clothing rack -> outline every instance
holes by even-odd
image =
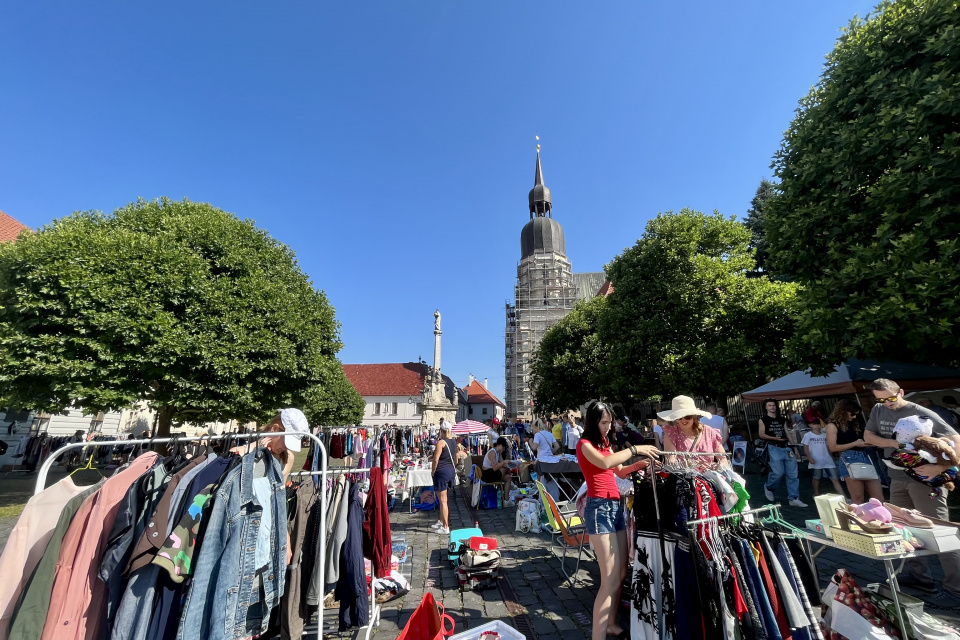
[[[719,516],[714,516],[706,518],[687,521],[687,526],[692,530],[698,524],[710,523],[732,518],[741,517],[747,515],[753,515],[769,511],[774,511],[776,515],[779,515],[780,504],[776,503],[754,509],[745,510],[741,512],[727,514]]]
[[[665,567],[668,566],[665,547],[665,540],[662,526],[656,487],[656,470],[651,466],[650,470],[647,474],[650,479],[654,502],[657,526],[657,530],[661,560],[661,566]],[[664,456],[669,455],[683,457],[727,457],[732,456],[732,453],[668,451],[661,451],[659,455]],[[658,627],[661,640],[663,640],[665,631],[664,626],[664,616],[663,609],[659,608],[657,613],[658,619]]]
[[[316,444],[321,455],[321,469],[317,472],[299,472],[319,475],[325,479],[328,472],[328,456],[322,440],[315,434],[296,431],[268,432],[261,431],[241,434],[235,433],[207,436],[155,438],[134,440],[101,441],[95,444],[99,446],[118,445],[151,445],[172,442],[189,442],[244,438],[276,437],[290,435],[301,437],[308,437]],[[51,453],[40,468],[34,495],[43,491],[48,473],[55,460],[66,452],[91,445],[86,442],[67,444]],[[326,516],[328,503],[326,491],[321,491],[320,530],[326,531]],[[323,640],[323,624],[324,598],[320,598],[318,616],[319,640]],[[319,543],[319,563],[324,566],[326,550],[326,537],[321,535]],[[369,640],[375,620],[371,619],[368,624],[366,638]],[[371,599],[375,602],[375,590]]]

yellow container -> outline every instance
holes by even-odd
[[[834,540],[838,545],[852,549],[861,553],[877,557],[893,556],[904,553],[902,536],[897,533],[875,534],[858,531],[848,531],[836,526],[830,527]]]

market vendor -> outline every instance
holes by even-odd
[[[882,378],[872,381],[869,387],[877,403],[870,413],[863,439],[867,444],[886,448],[885,457],[901,445],[894,437],[894,429],[900,419],[912,416],[928,417],[933,423],[933,435],[951,443],[955,451],[960,451],[960,434],[934,412],[904,399],[903,389],[894,381]],[[947,506],[947,490],[942,487],[934,488],[910,478],[903,470],[891,468],[889,472],[890,480],[890,502],[894,505],[919,511],[923,515],[949,521],[949,510]],[[960,551],[938,555],[944,574],[942,589],[929,601],[939,608],[960,610]],[[932,579],[926,557],[905,560],[904,570],[898,579],[900,586],[907,586],[932,594],[938,591]],[[919,475],[928,476],[936,475],[938,471],[936,465],[921,465],[914,469]]]

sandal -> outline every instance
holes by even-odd
[[[929,529],[933,529],[933,521],[914,509],[908,509],[891,504],[888,502],[883,505],[890,511],[893,521],[905,525],[920,528]]]
[[[840,527],[845,530],[851,531],[851,523],[859,526],[865,533],[875,533],[879,534],[886,533],[893,533],[893,525],[881,523],[878,521],[867,522],[847,509],[836,508],[835,511]]]

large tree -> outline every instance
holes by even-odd
[[[609,396],[622,400],[672,396],[681,393],[723,397],[747,389],[789,371],[790,365],[784,354],[784,345],[792,330],[790,315],[796,284],[772,282],[765,277],[747,277],[755,267],[750,232],[743,223],[716,213],[709,215],[686,209],[677,213],[665,212],[649,222],[642,238],[607,265],[606,270],[614,287],[600,325],[601,340],[610,347]]]
[[[821,80],[801,102],[774,163],[780,194],[766,204],[765,231],[776,267],[802,283],[795,350],[800,361],[821,373],[849,357],[900,359],[947,365],[960,363],[960,238],[960,16],[958,0],[901,0],[881,3],[873,15],[852,21],[829,55]]]
[[[0,395],[9,404],[58,413],[74,403],[92,411],[119,409],[143,400],[159,414],[159,435],[168,434],[172,422],[262,418],[284,406],[304,406],[316,417],[359,418],[363,402],[345,380],[336,355],[342,345],[333,307],[300,269],[291,250],[252,224],[205,203],[161,201],[138,201],[107,215],[96,212],[75,213],[13,243],[0,245]]]
[[[534,358],[532,369],[535,408],[537,413],[560,413],[568,409],[577,408],[589,400],[601,397],[605,391],[607,348],[601,341],[597,332],[601,316],[606,308],[606,300],[602,295],[578,303],[571,312],[545,332]]]

